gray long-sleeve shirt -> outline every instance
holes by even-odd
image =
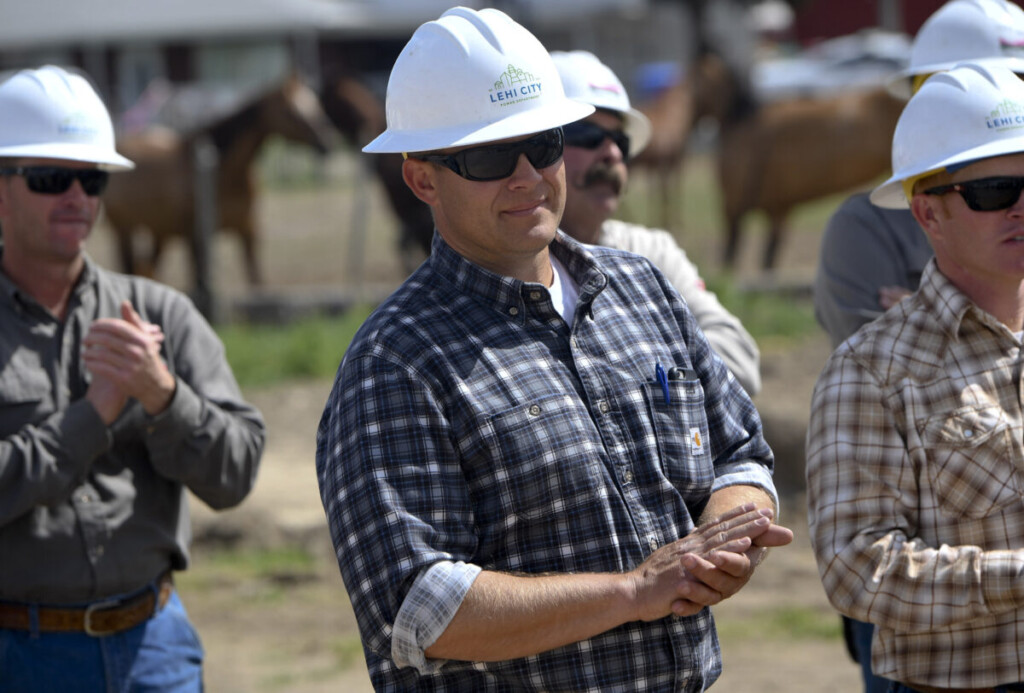
[[[71,604],[136,590],[168,568],[186,568],[191,535],[186,488],[215,509],[237,505],[253,487],[266,433],[260,412],[244,402],[216,334],[184,295],[156,282],[106,271],[87,259],[85,269],[69,300],[66,320],[60,322],[0,272],[0,600]],[[167,410],[151,418],[134,399],[108,428],[84,396],[90,380],[81,360],[82,341],[94,319],[120,316],[120,303],[127,298],[144,320],[160,325],[165,336],[161,354],[177,382],[176,392]]]
[[[867,193],[858,193],[847,198],[831,217],[824,232],[813,292],[816,319],[829,334],[834,348],[863,326],[885,312],[879,302],[879,289],[884,286],[900,286],[911,291],[917,289],[923,271],[933,252],[925,234],[908,209],[884,209],[871,204]]]

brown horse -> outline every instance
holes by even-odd
[[[133,171],[112,176],[104,198],[106,216],[118,239],[123,269],[127,272],[152,275],[166,240],[182,235],[191,245],[195,259],[194,230],[197,216],[194,189],[194,155],[196,143],[207,136],[217,150],[216,189],[217,229],[232,229],[241,239],[247,276],[252,286],[263,283],[257,256],[258,228],[256,217],[257,178],[255,162],[262,145],[271,135],[307,145],[323,155],[330,148],[334,130],[320,106],[315,93],[294,75],[274,88],[249,101],[234,113],[188,135],[181,135],[166,129],[153,129],[122,138],[118,143],[118,150],[137,164]],[[132,239],[144,227],[151,234],[150,255],[140,263]]]
[[[398,154],[375,154],[369,155],[371,165],[379,178],[392,208],[400,223],[399,250],[406,270],[411,271],[430,250],[434,225],[429,206],[417,199],[405,183],[402,176],[402,157]],[[385,130],[386,122],[384,102],[360,79],[349,73],[341,73],[326,81],[320,96],[325,112],[351,147],[359,149]]]
[[[764,210],[771,224],[762,264],[767,271],[774,267],[785,231],[785,221],[792,209],[802,203],[872,182],[889,168],[892,134],[905,102],[878,88],[865,88],[827,97],[781,100],[739,109],[730,100],[732,77],[721,60],[710,54],[698,63],[698,78],[704,85],[698,90],[707,100],[700,108],[719,121],[717,165],[727,231],[723,260],[725,267],[735,268],[745,216],[756,210]]]
[[[630,172],[644,171],[653,174],[660,213],[659,225],[667,229],[674,229],[676,225],[675,202],[679,196],[683,160],[686,152],[686,145],[695,123],[695,100],[693,92],[694,84],[692,78],[687,75],[659,91],[648,100],[636,104],[636,108],[645,114],[651,122],[652,128],[651,140],[646,148],[629,161]]]

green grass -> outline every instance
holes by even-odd
[[[782,293],[742,291],[724,276],[708,280],[709,289],[715,292],[722,304],[733,313],[761,346],[795,341],[821,330],[814,317],[813,306],[810,297],[789,295]]]
[[[210,571],[238,579],[255,578],[272,578],[285,573],[309,573],[316,569],[316,558],[309,552],[297,546],[283,546],[279,548],[266,549],[246,548],[221,550],[207,554],[204,558]]]
[[[372,306],[360,306],[339,317],[308,318],[284,325],[230,324],[218,327],[218,332],[225,345],[228,360],[241,387],[265,386],[288,380],[307,379],[328,379],[334,376],[344,354],[356,331],[372,310]],[[709,281],[709,285],[726,307],[736,315],[762,348],[796,341],[819,330],[809,299],[775,294],[739,290],[728,280],[720,277]]]
[[[840,618],[833,611],[797,606],[788,606],[761,610],[747,614],[740,620],[716,619],[716,627],[723,642],[755,639],[759,641],[781,640],[840,640],[842,635]]]
[[[225,345],[228,360],[240,385],[244,387],[267,385],[284,380],[329,378],[334,375],[345,351],[359,327],[373,309],[369,306],[359,306],[336,318],[326,317],[307,318],[287,325],[259,325],[240,323],[219,326],[218,333]]]

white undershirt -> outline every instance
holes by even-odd
[[[555,308],[571,328],[579,295],[578,286],[562,263],[552,254],[550,258],[553,269],[553,281],[549,289],[552,301]]]

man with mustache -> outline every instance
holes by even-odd
[[[568,97],[597,108],[592,115],[565,126],[566,207],[559,227],[581,242],[625,250],[646,257],[664,274],[685,299],[712,347],[751,397],[760,392],[759,351],[754,339],[706,286],[697,269],[669,232],[611,219],[617,210],[628,180],[628,158],[641,152],[650,140],[650,122],[640,111],[631,107],[628,95],[618,77],[591,52],[578,51],[551,53]]]

